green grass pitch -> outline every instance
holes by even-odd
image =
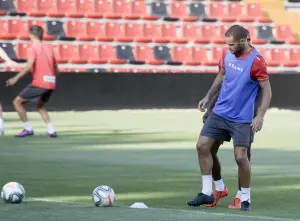
[[[222,172],[225,183],[229,188],[230,194],[214,208],[191,208],[186,205],[186,201],[193,198],[201,189],[201,180],[195,147],[195,143],[202,125],[201,120],[202,114],[196,110],[147,110],[141,111],[125,110],[121,111],[63,112],[51,113],[52,120],[60,137],[56,139],[50,139],[45,136],[45,126],[37,114],[28,113],[36,134],[34,137],[18,139],[12,136],[23,128],[15,113],[9,113],[5,115],[6,136],[0,138],[0,186],[10,181],[20,182],[26,189],[26,200],[20,205],[11,205],[0,202],[0,220],[13,221],[67,220],[136,221],[169,221],[220,220],[227,221],[270,220],[287,221],[300,219],[299,203],[300,199],[300,150],[299,140],[300,112],[270,110],[267,115],[263,131],[256,135],[252,153],[252,212],[233,211],[226,208],[237,191],[237,167],[234,160],[232,144],[228,143],[222,146],[219,154],[223,167]],[[92,190],[99,185],[109,185],[116,191],[117,205],[111,208],[96,208],[91,201]],[[135,202],[143,202],[152,209],[132,209],[128,207]]]

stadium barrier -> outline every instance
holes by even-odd
[[[86,110],[121,109],[169,108],[196,108],[199,100],[204,96],[215,78],[215,74],[181,74],[163,73],[159,74],[145,73],[141,74],[137,73],[62,73],[58,79],[57,89],[47,106],[49,110],[63,111],[68,110]],[[271,75],[270,79],[273,91],[272,107],[287,109],[300,109],[299,95],[300,93],[300,74],[285,73]],[[0,82],[2,82],[0,89],[0,100],[4,106],[4,111],[13,111],[12,100],[30,81],[30,76],[26,77],[18,82],[14,87],[6,88],[5,81],[15,73],[0,73]],[[27,106],[29,110],[35,110],[32,104]]]

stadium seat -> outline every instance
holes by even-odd
[[[187,43],[187,40],[183,37],[179,35],[177,35],[176,25],[172,23],[164,23],[166,24],[162,24],[161,29],[161,36],[153,41],[159,43],[164,43],[168,40],[173,43],[183,44]]]
[[[6,15],[8,13],[17,11],[16,10],[14,4],[14,2],[12,1],[4,0],[0,0],[0,16]]]
[[[99,45],[99,50],[101,57],[100,57],[102,60],[103,56],[106,57],[109,64],[124,64],[128,61],[120,59],[117,58],[115,50],[112,45],[101,45],[100,47]]]
[[[131,42],[136,40],[143,36],[142,31],[141,25],[137,23],[133,24],[134,23],[126,23],[122,25],[121,25],[120,29],[121,31],[119,35],[115,40],[119,42]]]
[[[130,61],[134,60],[133,52],[133,48],[131,46],[127,45],[117,45],[116,50],[116,55],[118,59],[125,60],[128,62],[130,62]]]
[[[205,24],[201,26],[200,25],[198,32],[197,39],[196,37],[195,43],[202,43],[200,44],[210,43],[210,42],[214,37],[216,33],[216,27],[215,25]]]
[[[106,40],[109,41],[113,41],[113,39],[107,39],[105,38],[107,38],[105,31],[104,26],[102,23],[94,21],[90,22],[87,22],[86,27],[86,31],[87,35],[92,37],[97,40],[98,40],[99,37],[99,40],[104,41],[106,39]]]
[[[204,65],[211,66],[215,66],[219,64],[219,60],[220,60],[222,56],[222,52],[224,47],[218,46],[216,47],[212,47],[211,50],[211,54],[210,58],[208,57],[207,61],[204,62]]]
[[[271,43],[275,43],[276,41],[273,35],[273,28],[270,26],[265,25],[261,25],[257,27],[257,30],[258,38],[269,42]],[[284,43],[283,41],[282,43]]]
[[[147,23],[142,25],[142,36],[136,38],[136,41],[139,42],[144,43],[148,43],[157,38],[160,36],[160,31],[162,31],[158,28],[161,27],[156,24],[151,23]],[[164,41],[167,42],[168,42],[168,40]]]
[[[266,40],[260,39],[258,39],[256,35],[256,31],[254,27],[251,25],[246,25],[245,27],[247,28],[250,33],[251,40],[251,44],[266,44]]]
[[[290,26],[288,25],[275,25],[277,26],[273,29],[274,33],[274,36],[277,42],[278,41],[283,41],[289,44],[299,44],[299,42],[294,35]]]
[[[121,34],[120,24],[118,23],[112,22],[108,22],[103,25],[103,32],[99,37],[98,35],[96,39],[99,41],[114,41],[117,37],[118,39],[120,32]]]
[[[81,54],[81,57],[85,60],[89,62],[87,63],[94,64],[103,64],[107,63],[107,58],[104,57],[106,56],[100,53],[102,52],[101,49],[102,49],[101,47],[99,51],[99,49],[100,45],[86,44],[80,44],[79,46],[79,50]]]
[[[46,26],[48,34],[51,35],[56,36],[58,40],[75,40],[75,38],[71,37],[66,35],[63,26],[63,22],[59,21],[46,21]]]
[[[28,29],[28,23],[19,19],[14,19],[16,20],[1,20],[0,23],[0,39],[11,40],[18,38],[19,39],[25,40],[29,40]]]
[[[158,60],[164,61],[166,64],[173,65],[181,65],[182,63],[182,61],[178,61],[175,56],[175,59],[177,60],[173,60],[173,58],[171,54],[170,49],[166,46],[155,46],[154,49],[154,57]],[[173,55],[175,55],[174,53]]]
[[[176,18],[178,18],[183,21],[192,22],[197,21],[198,19],[197,17],[189,16],[187,8],[184,1],[174,1],[176,2],[172,2],[169,4],[170,10],[170,16]]]
[[[31,46],[31,43],[17,43],[16,46],[16,56],[18,59],[27,60],[28,48],[32,47]]]
[[[258,47],[256,48],[261,55],[264,59],[267,65],[267,66],[272,67],[276,67],[280,66],[280,62],[276,61],[274,61],[272,60],[270,55],[270,51],[264,48],[260,48]]]
[[[65,55],[61,53],[61,46],[63,45],[59,44],[55,44],[54,46],[53,44],[53,48],[56,60],[58,64],[61,64],[68,63],[68,57],[62,57]],[[49,46],[50,47],[51,47],[50,43]]]
[[[208,17],[212,19],[217,19],[224,22],[234,22],[236,19],[237,18],[233,15],[229,16],[228,13],[228,9],[226,9],[226,5],[225,5],[221,2],[212,2],[208,4],[207,9],[208,13]]]
[[[195,66],[197,66],[202,64],[209,59],[207,59],[206,49],[202,47],[198,46],[194,46],[190,48],[189,49],[188,56],[186,58],[183,63],[186,65]]]
[[[144,62],[147,64],[154,65],[160,65],[164,64],[164,61],[160,60],[156,60],[154,56],[153,49],[151,48],[147,45],[136,45],[134,49],[134,55],[135,61]]]
[[[287,67],[297,67],[299,62],[298,61],[290,60],[288,58],[285,53],[285,49],[283,48],[271,48],[270,51],[270,56],[272,60],[273,61],[278,63],[282,66]]]
[[[28,20],[28,27],[30,27],[36,25],[37,25],[43,28],[44,31],[43,36],[43,40],[50,41],[54,40],[57,38],[54,36],[52,36],[48,34],[47,30],[43,21],[41,20]]]
[[[164,18],[165,17],[169,17],[167,11],[167,7],[165,3],[161,2],[152,2],[151,5],[151,15],[157,17],[161,18],[160,17]]]
[[[130,7],[131,7],[130,3],[126,0],[115,0],[108,4],[111,4],[111,10],[110,12],[105,14],[105,18],[112,19],[121,19],[124,13],[125,14],[129,14],[131,12]]]
[[[155,20],[159,19],[159,17],[150,15],[149,11],[148,13],[147,7],[144,1],[130,1],[131,5],[131,10],[128,14],[126,13],[125,12],[123,18],[128,19],[137,19],[141,18],[145,20]]]
[[[104,14],[108,12],[109,10],[108,11],[109,4],[108,6],[107,1],[97,0],[81,0],[79,1],[84,1],[83,5],[81,7],[80,11],[83,12],[85,17],[94,19],[98,19],[104,17]]]
[[[231,26],[232,25],[223,24],[225,25],[221,25],[218,27],[218,31],[216,32],[215,33],[214,37],[211,38],[213,38],[212,41],[213,43],[218,44],[223,44],[227,43],[225,41],[225,37],[224,37],[226,32]]]
[[[40,11],[39,4],[38,0],[17,0],[15,1],[16,5],[16,8],[17,12],[25,13],[30,16],[41,17],[45,16],[47,14],[41,10]]]
[[[94,40],[94,37],[90,35],[87,34],[87,24],[86,22],[76,21],[67,20],[65,23],[65,27],[66,35],[69,36],[76,38],[78,40],[86,41],[90,41]]]
[[[288,49],[288,58],[291,62],[292,61],[298,62],[298,66],[300,66],[300,49],[298,48],[292,48]]]
[[[177,62],[183,63],[188,57],[189,59],[189,49],[185,46],[175,46],[171,48],[171,53],[172,61]]]
[[[53,0],[56,5],[56,7],[52,7],[51,11],[47,13],[47,16],[52,17],[65,17],[78,18],[82,18],[84,15],[84,13],[80,12],[78,12],[77,7],[77,0]]]
[[[241,17],[240,21],[245,22],[249,22],[249,18],[250,18],[254,19],[251,21],[255,21],[263,23],[270,23],[273,21],[270,19],[265,17],[261,8],[260,4],[254,3],[248,3],[250,4],[246,4],[246,16],[247,20],[243,20]]]
[[[208,16],[207,15],[205,10],[205,6],[201,3],[195,2],[196,3],[192,3],[189,5],[190,15],[190,16],[195,17],[196,17],[200,20],[207,19]]]
[[[62,58],[67,60],[69,63],[78,64],[83,64],[87,62],[84,58],[82,58],[80,53],[79,46],[76,44],[60,44],[58,45],[59,51],[59,53]]]

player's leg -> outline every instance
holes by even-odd
[[[37,110],[40,114],[42,118],[47,126],[48,136],[51,137],[57,137],[56,131],[51,123],[49,115],[45,107],[45,103],[47,103],[52,93],[52,91],[46,91],[41,97],[38,101],[36,106]]]
[[[197,144],[197,148],[198,158],[202,175],[202,189],[201,193],[199,193],[195,199],[188,201],[188,205],[193,206],[199,206],[205,204],[210,204],[214,202],[212,187],[212,175],[213,161],[211,152],[211,148],[215,145],[217,139],[222,139],[224,136],[218,126],[220,122],[220,117],[214,114],[212,114],[206,121],[199,137]]]
[[[233,209],[240,209],[241,207],[241,201],[242,195],[240,179],[238,176],[238,190],[236,196],[232,198],[232,202],[231,203],[228,207],[228,208]],[[251,144],[250,143],[249,148],[247,150],[247,156],[249,160],[250,164],[250,170],[251,168],[251,145],[253,142],[254,136],[253,132],[251,130]]]
[[[232,135],[234,142],[234,150],[236,162],[238,166],[238,172],[239,180],[241,187],[241,210],[251,210],[250,186],[251,178],[250,162],[248,156],[248,150],[250,146],[251,142],[251,128],[250,124],[244,123],[231,123],[231,128],[233,129],[232,134]]]
[[[223,143],[223,141],[218,140],[215,144],[211,149],[211,152],[213,160],[212,176],[214,181],[215,186],[215,190],[213,192],[214,197],[214,201],[212,204],[208,204],[205,206],[212,207],[216,206],[220,199],[225,197],[227,196],[229,192],[227,187],[226,187],[222,178],[221,171],[221,165],[219,159],[217,155],[219,148]],[[226,138],[225,140],[227,141],[228,139]],[[230,142],[230,138],[229,136],[229,140]]]
[[[3,115],[3,111],[1,103],[0,104],[0,136],[4,134],[4,124]]]

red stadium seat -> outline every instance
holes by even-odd
[[[134,39],[141,37],[142,35],[142,31],[141,26],[140,24],[126,23],[119,28],[121,28],[121,32],[120,35],[114,40],[121,42],[131,42],[136,40]]]
[[[31,43],[17,43],[16,46],[16,55],[18,59],[22,59],[27,60],[27,54],[28,48],[32,47],[31,46]]]
[[[82,4],[80,11],[81,11],[84,13],[85,17],[90,18],[96,19],[104,17],[104,14],[109,12],[109,6],[107,1],[97,0],[82,0],[85,2],[83,6]]]
[[[131,1],[131,5],[132,11],[131,10],[130,15],[126,15],[125,13],[125,18],[129,20],[132,15],[134,19],[135,16],[140,16],[138,17],[147,20],[156,20],[160,18],[155,16],[150,15],[147,9],[147,7],[144,1]]]
[[[50,40],[54,40],[57,38],[54,36],[48,35],[47,31],[46,30],[44,22],[40,20],[28,20],[28,24],[29,28],[31,26],[37,25],[43,28],[44,31],[43,36],[43,40],[44,40],[48,41],[46,40],[52,41]]]
[[[189,52],[187,47],[185,46],[175,46],[171,48],[171,57],[173,62],[179,62],[183,63],[183,61],[185,61],[189,56]]]
[[[55,46],[54,44],[53,48],[55,56],[57,63],[62,64],[64,63],[68,63],[68,55],[69,57],[68,53],[66,56],[66,50],[64,50],[64,53],[62,53],[61,48],[62,45],[56,44]],[[48,46],[51,47],[52,45],[49,44]]]
[[[197,30],[196,25],[192,24],[184,24],[181,26],[181,30],[182,34],[187,41],[195,41],[197,37]]]
[[[281,48],[271,48],[270,50],[270,54],[272,61],[277,62],[282,66],[289,67],[297,67],[299,62],[298,61],[290,60],[288,58],[285,54],[285,49]]]
[[[58,46],[59,54],[62,59],[62,60],[66,60],[70,63],[77,64],[83,64],[87,62],[81,57],[78,45],[70,44],[59,44]],[[61,61],[59,58],[58,61]]]
[[[78,12],[77,7],[77,1],[75,0],[54,0],[56,4],[57,8],[57,11],[53,11],[46,14],[50,17],[62,17],[66,16],[67,17],[77,18],[81,18],[85,15],[82,13]]]
[[[29,40],[28,25],[27,21],[23,21],[19,19],[15,19],[17,20],[5,20],[7,21],[1,20],[0,23],[0,39],[10,40],[18,38],[18,39],[25,40]]]
[[[264,48],[256,48],[261,55],[264,59],[267,65],[267,66],[272,67],[276,67],[280,66],[280,62],[273,60],[271,58],[269,51]]]
[[[221,18],[221,21],[228,22],[236,21],[237,20],[242,16],[243,6],[242,7],[241,3],[235,2],[229,2],[226,8],[226,16],[223,18]]]
[[[44,11],[40,10],[39,3],[39,1],[37,0],[16,0],[16,8],[18,12],[26,13],[26,14],[30,16],[41,17],[46,15],[46,13]]]
[[[106,57],[108,61],[108,63],[113,64],[125,64],[126,62],[126,60],[122,60],[117,58],[116,55],[115,50],[112,45],[102,45],[100,46],[99,47],[99,51],[101,56],[100,58]]]
[[[184,60],[183,64],[193,66],[197,66],[202,64],[209,59],[207,59],[206,49],[202,47],[198,46],[194,46],[194,47],[189,48],[189,56]]]
[[[107,37],[105,32],[104,25],[102,23],[98,22],[87,22],[86,27],[86,31],[88,36],[92,36],[94,39],[98,40],[98,39],[102,41],[113,41],[113,38],[109,38]]]
[[[183,44],[188,42],[187,41],[187,40],[182,37],[177,35],[176,25],[175,24],[171,24],[167,23],[168,24],[163,24],[161,27],[161,36],[154,40],[155,42],[162,43],[166,43],[168,39],[169,40],[173,43]]]
[[[175,2],[171,2],[169,6],[170,8],[170,16],[175,18],[179,18],[180,20],[192,22],[199,20],[197,19],[199,18],[195,17],[189,16],[187,8],[184,1],[173,1]]]
[[[105,23],[103,27],[104,31],[105,32],[101,35],[103,36],[97,36],[97,40],[100,41],[114,41],[119,35],[121,31],[119,23],[115,23],[109,22],[110,23]]]
[[[216,26],[214,25],[210,25],[206,24],[208,25],[203,25],[199,27],[199,30],[197,38],[195,42],[198,43],[208,43],[214,38],[212,37],[216,35]]]
[[[113,0],[110,7],[111,9],[111,11],[105,15],[106,18],[111,19],[121,19],[123,14],[129,14],[131,11],[131,6],[129,2],[125,0]]]
[[[274,28],[273,27],[275,39],[278,41],[285,41],[286,43],[293,44],[299,44],[299,42],[294,35],[290,26],[288,25],[277,25],[274,31]]]
[[[225,25],[221,25],[217,28],[220,30],[216,32],[217,34],[213,38],[212,42],[216,44],[223,44],[227,43],[225,41],[225,34],[227,30],[232,26],[228,24],[223,24]]]
[[[257,21],[263,23],[270,23],[273,21],[270,19],[265,17],[261,8],[260,4],[256,3],[248,3],[250,4],[246,4],[246,16],[249,18],[247,19],[251,18],[254,20],[252,21]],[[248,22],[247,20],[243,20],[241,17],[240,21],[245,22],[243,21]]]
[[[136,45],[134,49],[134,57],[136,61],[145,62],[147,64],[156,65],[160,65],[164,64],[164,61],[158,60],[157,60],[154,58],[153,49],[146,45]]]
[[[298,48],[290,48],[288,51],[288,57],[290,61],[294,61],[298,63],[299,66],[300,64],[300,49]]]
[[[160,36],[159,31],[160,33],[159,27],[161,27],[156,24],[149,23],[147,24],[143,24],[142,27],[142,36],[137,38],[136,41],[139,42],[146,43],[150,42],[155,39],[159,37]]]
[[[105,58],[105,55],[99,53],[103,52],[101,50],[101,49],[99,50],[100,45],[84,44],[80,45],[79,44],[79,48],[82,58],[88,61],[88,63],[95,64],[103,64],[107,63],[107,58]]]
[[[66,35],[71,37],[75,37],[78,40],[86,41],[90,41],[94,40],[94,37],[90,35],[87,34],[87,24],[86,22],[76,21],[71,21],[69,20],[65,22],[65,27]]]
[[[224,47],[220,47],[222,46],[218,47],[212,47],[211,50],[211,55],[210,59],[209,59],[203,63],[206,65],[209,66],[214,66],[218,65],[220,60],[222,56],[222,52]]]
[[[207,5],[208,14],[209,18],[221,20],[220,21],[228,22],[232,22],[236,20],[237,19],[233,16],[228,16],[228,12],[225,5],[223,3],[216,2],[212,2]]]

